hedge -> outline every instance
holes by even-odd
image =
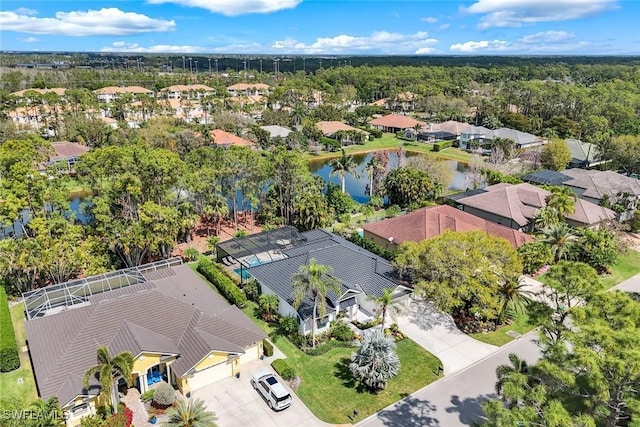
[[[287,380],[291,380],[295,378],[296,374],[295,370],[291,367],[285,359],[276,359],[270,364],[273,368],[283,379]]]
[[[389,261],[393,261],[398,254],[393,250],[385,248],[379,244],[363,237],[356,232],[355,232],[348,236],[347,240]]]
[[[244,308],[247,304],[247,298],[245,293],[223,272],[219,268],[212,260],[206,257],[201,257],[198,262],[197,270],[211,282],[218,290],[230,303],[235,305],[240,308]]]
[[[0,286],[0,372],[10,372],[20,367],[20,361],[18,349],[7,299],[6,293],[4,288]]]
[[[268,357],[273,356],[274,352],[274,350],[273,346],[269,341],[265,340],[263,342],[263,347],[264,355]]]
[[[451,147],[453,142],[451,141],[439,141],[441,142],[437,142],[433,143],[433,151],[440,151],[446,148],[447,148]]]

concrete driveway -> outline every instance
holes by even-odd
[[[420,299],[411,300],[409,307],[403,310],[396,320],[403,333],[441,360],[445,376],[465,368],[482,359],[488,355],[497,351],[498,347],[478,341],[461,332],[456,326],[451,316],[438,311],[431,302]]]
[[[217,424],[226,427],[269,427],[324,426],[329,426],[316,418],[295,393],[291,392],[293,402],[290,407],[280,412],[271,411],[266,402],[256,390],[250,385],[250,380],[255,372],[266,369],[274,373],[268,361],[264,360],[243,364],[240,378],[228,378],[197,390],[192,393],[192,397],[204,400],[207,409],[214,412],[218,418]],[[287,384],[282,383],[290,390]]]

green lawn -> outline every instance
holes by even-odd
[[[353,350],[349,348],[335,348],[322,355],[316,356],[307,355],[296,347],[286,338],[275,335],[273,327],[257,317],[256,304],[251,302],[243,311],[262,329],[268,334],[279,349],[287,356],[287,360],[301,378],[301,384],[296,393],[316,416],[327,423],[339,424],[359,421],[434,381],[439,377],[435,373],[440,365],[440,360],[409,339],[398,342],[398,353],[401,363],[400,375],[388,383],[387,388],[377,393],[372,393],[362,389],[354,383],[348,369],[348,361]],[[352,415],[355,409],[359,413],[352,421],[348,416]]]
[[[602,276],[602,281],[606,289],[610,288],[639,273],[640,273],[640,252],[628,250],[621,254],[620,254],[615,264],[611,268],[611,274]]]
[[[25,352],[20,354],[21,365],[17,370],[6,373],[0,373],[0,399],[4,401],[16,403],[21,402],[28,404],[37,399],[36,387],[28,353]],[[19,352],[26,344],[26,337],[24,325],[24,304],[18,304],[11,308],[11,315],[18,345]]]
[[[471,337],[478,340],[492,345],[501,346],[515,339],[507,334],[508,331],[514,331],[522,335],[533,329],[536,325],[530,323],[528,315],[524,313],[517,315],[513,323],[501,327],[491,332],[470,334]]]

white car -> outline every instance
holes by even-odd
[[[291,405],[292,401],[291,395],[283,385],[277,380],[275,376],[268,371],[260,371],[254,375],[251,381],[252,386],[265,398],[269,407],[273,410],[277,410],[277,411],[285,409]]]

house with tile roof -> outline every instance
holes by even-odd
[[[210,130],[210,135],[213,141],[213,145],[227,148],[231,146],[238,146],[254,148],[256,146],[253,142],[220,129]]]
[[[420,242],[442,234],[446,231],[467,232],[465,231],[479,230],[496,237],[504,238],[515,248],[534,240],[532,236],[515,229],[489,221],[447,205],[420,208],[407,214],[364,225],[363,230],[363,236],[388,249],[396,250],[403,242]]]
[[[341,314],[350,319],[372,318],[375,314],[376,308],[373,299],[380,297],[385,289],[389,289],[392,293],[393,298],[399,301],[408,301],[412,290],[398,280],[392,265],[386,260],[334,234],[321,230],[312,230],[300,234],[299,238],[287,240],[277,251],[277,255],[268,257],[257,254],[251,255],[259,262],[250,262],[247,271],[249,275],[260,283],[262,292],[277,295],[280,301],[278,311],[281,316],[293,316],[298,320],[301,333],[306,334],[312,332],[313,320],[313,300],[307,297],[296,310],[293,305],[291,277],[313,258],[320,264],[329,266],[333,268],[332,276],[341,283],[340,294],[331,292],[326,297],[326,317],[316,319],[318,333],[329,328],[329,323]],[[264,240],[252,237],[258,241]]]
[[[475,191],[467,197],[462,193],[451,199],[454,205],[464,211],[479,217],[520,231],[529,232],[533,230],[535,216],[539,210],[547,205],[546,200],[551,192],[527,183],[513,184],[500,183],[484,188],[482,192]],[[577,197],[575,204],[575,212],[565,215],[565,219],[570,226],[577,227],[590,227],[616,218],[616,214],[611,210]]]
[[[415,128],[416,126],[423,127],[426,123],[413,119],[412,117],[398,114],[390,114],[385,116],[373,119],[369,121],[370,125],[385,132],[393,133],[405,131],[406,130]]]
[[[270,90],[270,86],[268,84],[260,83],[237,83],[228,87],[227,86],[227,91],[233,96],[239,96],[243,95],[247,96],[254,95],[267,96]]]
[[[186,265],[176,265],[176,259],[161,266],[143,266],[59,285],[52,289],[43,288],[24,298],[28,319],[25,328],[39,396],[44,399],[57,396],[66,417],[67,427],[79,426],[81,417],[94,413],[102,403],[99,398],[100,384],[98,378],[92,378],[86,389],[83,384],[84,373],[96,363],[96,351],[99,346],[106,346],[112,356],[128,351],[134,355],[133,373],[134,385],[142,394],[154,383],[164,381],[175,386],[183,395],[240,372],[243,365],[258,359],[263,353],[262,343],[266,335],[235,306],[231,306]],[[62,289],[69,298],[57,298]],[[118,385],[125,387],[121,378]]]
[[[278,137],[282,138],[286,138],[292,131],[291,129],[277,125],[269,125],[267,126],[261,126],[261,128],[269,133],[270,137],[270,138],[274,138]]]
[[[154,91],[138,86],[110,86],[108,87],[104,87],[93,91],[97,98],[98,102],[110,103],[114,101],[125,94],[129,94],[135,98],[137,95],[141,95],[154,96]]]
[[[602,164],[606,162],[600,159],[600,154],[596,145],[575,139],[565,139],[572,156],[572,159],[569,164],[568,168],[588,168]]]
[[[471,126],[460,133],[460,148],[467,150],[480,147],[488,147],[492,146],[494,140],[498,138],[512,140],[516,148],[521,149],[536,147],[545,144],[544,140],[532,134],[508,128],[490,129],[483,126]]]
[[[60,173],[74,173],[74,166],[79,160],[79,158],[89,151],[89,147],[77,143],[65,141],[58,141],[50,143],[54,152],[49,156],[47,161],[40,166],[41,170],[52,167]]]
[[[200,99],[206,96],[215,95],[215,89],[202,84],[193,84],[191,85],[174,85],[160,89],[158,92],[158,97],[169,99]]]

